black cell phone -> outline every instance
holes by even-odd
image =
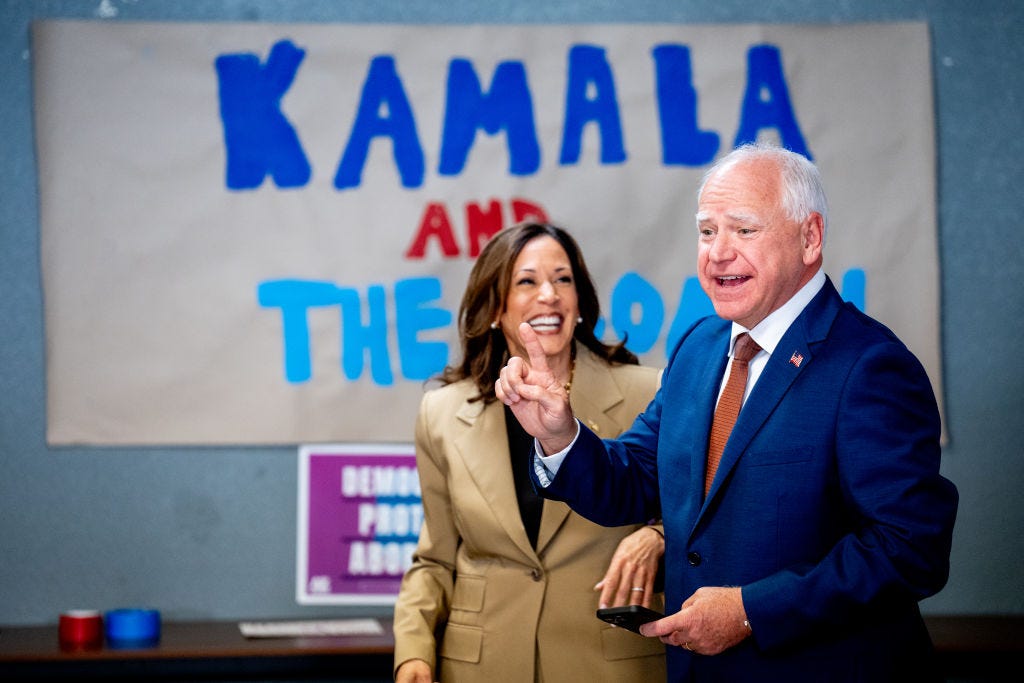
[[[627,605],[600,609],[596,610],[596,617],[616,626],[622,627],[639,634],[639,626],[645,623],[663,618],[666,615],[639,605]]]

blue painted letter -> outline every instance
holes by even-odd
[[[320,307],[338,305],[340,297],[337,287],[329,282],[294,280],[273,280],[261,283],[258,287],[258,301],[261,306],[271,308],[280,308],[282,315],[283,339],[286,381],[293,383],[300,383],[309,380],[311,376],[310,341],[307,311],[310,307]]]
[[[720,136],[712,131],[701,131],[697,124],[697,92],[692,83],[692,73],[689,47],[676,45],[661,45],[654,48],[652,52],[656,65],[657,99],[661,132],[662,158],[665,165],[703,166],[713,160],[720,146]]]
[[[596,123],[600,132],[601,146],[600,160],[602,164],[620,163],[626,160],[621,124],[614,80],[603,49],[591,46],[578,45],[572,47],[569,54],[565,114],[560,163],[564,165],[574,164],[579,161],[583,131],[588,122]],[[587,97],[592,85],[593,97]]]
[[[424,175],[424,155],[418,136],[413,113],[392,57],[380,56],[373,58],[361,95],[358,112],[345,150],[334,180],[334,186],[340,190],[359,186],[371,142],[374,137],[391,137],[394,159],[400,175],[403,188],[416,188],[422,186]],[[386,109],[387,116],[381,114],[382,109]]]
[[[613,289],[611,303],[611,324],[619,339],[627,339],[627,348],[637,354],[647,353],[657,340],[665,315],[664,305],[656,288],[636,273],[631,272],[623,275]],[[641,312],[640,321],[634,322],[632,314],[634,306],[639,306]]]
[[[394,383],[387,343],[387,324],[385,304],[386,300],[384,288],[380,285],[370,285],[368,289],[368,323],[364,325],[362,311],[358,291],[350,288],[339,288],[341,302],[343,339],[341,353],[343,370],[347,379],[355,381],[362,375],[365,351],[370,354],[372,376],[375,383],[382,386],[389,386]]]
[[[769,45],[753,46],[748,53],[748,79],[741,112],[741,119],[734,146],[756,141],[760,130],[767,128],[777,128],[781,145],[808,158],[813,159],[807,147],[793,109],[783,71],[779,48]]]
[[[422,306],[427,302],[439,299],[442,292],[440,280],[436,277],[424,278],[412,278],[395,282],[396,329],[402,375],[407,379],[424,380],[443,369],[448,359],[448,344],[440,341],[418,341],[419,331],[448,327],[452,320],[452,313],[446,309]]]
[[[509,170],[512,175],[524,176],[535,173],[540,165],[540,149],[533,115],[532,100],[523,63],[514,61],[504,62],[496,67],[489,93],[485,96],[471,62],[465,59],[452,59],[449,68],[446,109],[439,163],[439,174],[448,176],[457,175],[463,170],[478,127],[491,135],[505,129],[509,153]]]
[[[861,268],[852,268],[844,273],[842,280],[841,291],[841,295],[844,300],[853,304],[861,311],[866,312],[866,272]]]
[[[694,322],[703,317],[714,314],[714,309],[710,299],[702,288],[696,276],[690,276],[685,280],[676,314],[666,338],[666,355],[668,355],[678,342],[682,335]]]
[[[219,56],[215,62],[219,83],[220,108],[226,151],[226,185],[231,191],[258,188],[269,173],[277,186],[283,188],[304,186],[310,178],[311,168],[294,129],[280,110],[281,99],[292,83],[305,52],[288,41],[280,41],[273,46],[264,67],[255,54],[231,54]]]

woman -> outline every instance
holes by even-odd
[[[563,229],[543,224],[523,223],[497,233],[486,245],[472,270],[458,316],[463,360],[440,374],[441,386],[424,394],[414,432],[425,519],[412,565],[405,575],[395,609],[395,678],[398,683],[544,681],[551,683],[665,680],[663,644],[599,622],[594,611],[600,606],[636,603],[663,610],[663,596],[654,594],[654,579],[665,544],[659,526],[600,527],[571,512],[564,504],[538,498],[526,472],[531,465],[532,441],[494,394],[494,382],[510,354],[525,355],[516,330],[524,320],[538,333],[551,369],[562,379],[575,413],[599,434],[614,437],[627,428],[655,395],[659,371],[638,365],[636,357],[621,344],[608,346],[592,333],[600,313],[596,292],[576,242]]]

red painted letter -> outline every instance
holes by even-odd
[[[495,234],[502,229],[503,225],[501,206],[499,201],[491,199],[486,209],[475,203],[467,203],[466,207],[467,233],[469,256],[474,259],[479,256],[482,246]]]
[[[443,205],[431,202],[426,207],[417,233],[412,243],[405,254],[406,259],[422,259],[425,254],[427,240],[433,237],[439,241],[442,254],[446,257],[454,257],[459,255],[459,249],[455,240],[450,220]]]
[[[547,216],[544,210],[538,205],[522,199],[515,198],[511,200],[514,218],[517,223],[527,220],[531,220],[544,223],[548,222]]]

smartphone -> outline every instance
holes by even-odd
[[[596,617],[616,626],[622,627],[639,634],[639,626],[645,623],[663,618],[666,615],[639,605],[627,605],[600,609],[596,610]]]

